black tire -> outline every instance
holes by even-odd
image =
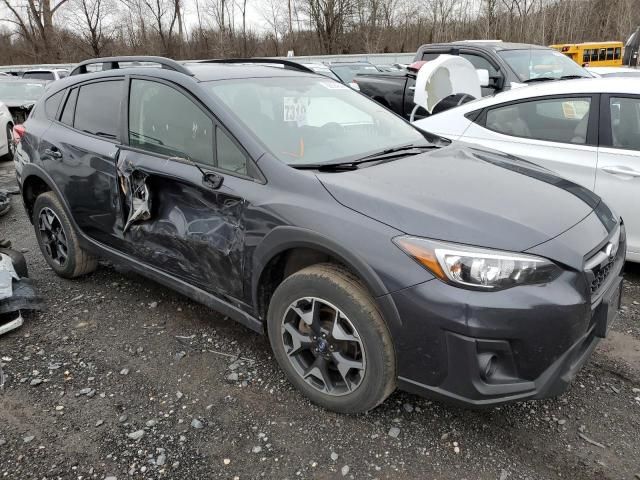
[[[56,274],[64,278],[75,278],[92,272],[97,268],[98,259],[89,253],[80,246],[76,233],[69,220],[58,198],[53,192],[49,191],[37,196],[34,206],[32,219],[36,235],[41,251],[47,262]],[[66,245],[66,257],[63,262],[53,256],[51,252],[51,247],[47,248],[46,232],[42,230],[40,220],[44,211],[53,213],[58,221],[55,225],[63,233]]]
[[[5,133],[8,149],[8,153],[0,157],[0,162],[13,161],[14,155],[15,146],[13,143],[12,124],[7,124]]]
[[[333,264],[317,264],[299,271],[288,277],[278,286],[271,299],[267,317],[267,329],[276,360],[292,384],[314,403],[329,410],[348,414],[366,412],[378,406],[396,389],[396,368],[395,353],[389,331],[373,299],[361,282],[344,268]],[[287,351],[291,352],[296,349],[287,345],[284,325],[291,314],[291,306],[306,296],[328,302],[337,308],[354,328],[361,348],[364,368],[358,371],[358,384],[353,390],[347,389],[338,395],[332,395],[309,383],[296,368]],[[327,351],[325,345],[321,350],[309,347],[304,349],[311,354],[309,362],[317,360],[318,351]],[[334,348],[340,348],[332,337],[330,355],[334,354]],[[296,318],[293,324],[298,323],[304,327],[301,316]],[[342,376],[337,382],[350,383]],[[313,335],[309,325],[309,335]]]

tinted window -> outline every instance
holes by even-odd
[[[54,119],[56,115],[61,102],[64,95],[65,91],[61,91],[46,99],[45,104],[45,108],[46,116],[50,119]]]
[[[213,142],[213,122],[194,102],[173,88],[160,83],[142,80],[133,80],[131,86],[129,112],[129,141],[132,146],[137,146],[149,151],[171,156],[187,157],[193,160],[210,165],[214,165]]]
[[[563,98],[558,99],[533,101],[510,105],[489,110],[486,117],[486,127],[503,134],[521,137],[565,143],[584,144],[586,140],[590,103],[590,98]]]
[[[610,100],[612,143],[614,147],[640,150],[640,99],[636,98],[611,98]]]
[[[108,81],[84,85],[80,87],[76,107],[73,127],[82,131],[107,138],[116,139],[119,137],[120,114],[122,94],[123,81]]]
[[[55,79],[53,72],[39,71],[35,71],[37,72],[26,72],[24,73],[22,78],[29,79],[53,80]]]
[[[475,69],[483,69],[488,70],[490,76],[497,76],[498,72],[496,68],[485,58],[481,56],[473,54],[468,54],[464,53],[459,56],[469,61],[473,65]]]
[[[70,93],[66,100],[65,104],[60,120],[61,122],[70,126],[73,126],[73,121],[76,101],[78,92],[78,88],[74,88]]]
[[[216,131],[216,150],[218,167],[222,169],[245,175],[247,175],[247,161],[245,155],[227,135],[221,129],[217,128]]]

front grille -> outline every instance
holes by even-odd
[[[626,236],[624,230],[624,226],[620,225],[611,235],[608,242],[585,262],[585,272],[590,290],[592,301],[596,300],[607,286],[609,278],[617,273],[619,269],[617,264],[619,260],[624,261],[624,257],[626,252]]]
[[[591,271],[594,277],[590,285],[590,291],[592,295],[599,292],[601,288],[605,283],[611,272],[613,272],[613,268],[615,264],[615,258],[605,264],[598,266]]]

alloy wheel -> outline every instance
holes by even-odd
[[[47,254],[53,262],[62,267],[66,263],[68,256],[68,248],[67,239],[61,223],[56,214],[49,207],[44,207],[40,212],[38,219],[39,227],[42,243]]]
[[[365,353],[361,339],[354,325],[341,310],[325,300],[314,297],[305,297],[295,301],[290,305],[282,319],[281,333],[286,355],[297,373],[310,385],[322,393],[334,396],[339,396],[349,394],[359,387],[365,377],[366,363]]]

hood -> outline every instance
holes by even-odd
[[[599,196],[532,163],[508,155],[469,146],[456,141],[450,146],[422,154],[348,172],[318,174],[319,179],[338,202],[349,208],[411,235],[512,251],[523,251],[546,241],[564,232],[585,218],[600,202]]]

